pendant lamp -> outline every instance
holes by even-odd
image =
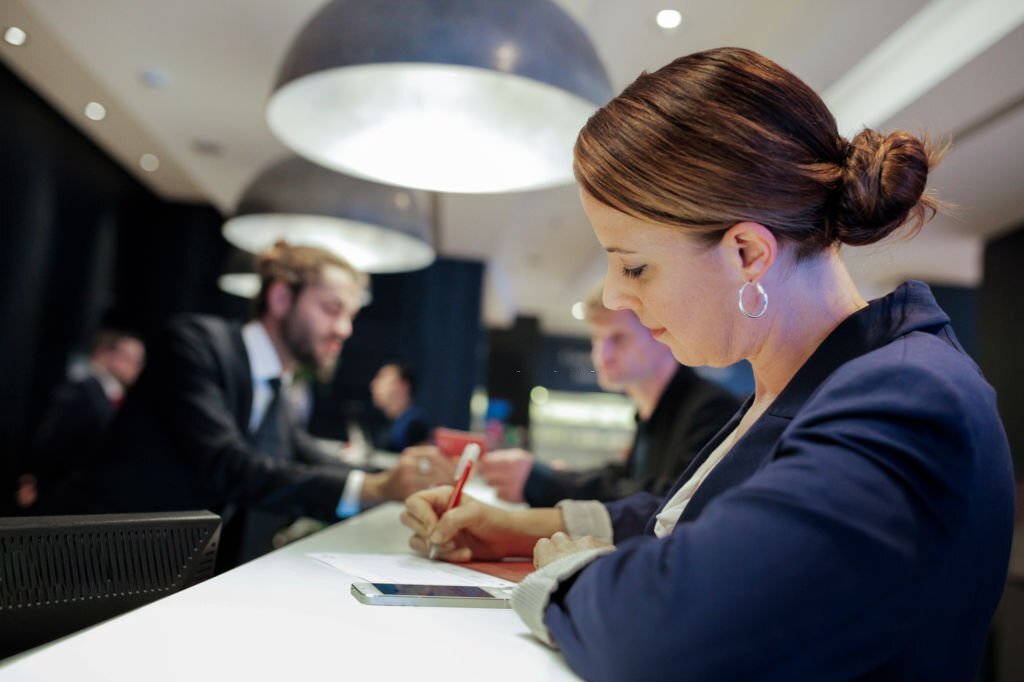
[[[270,247],[280,239],[294,245],[318,246],[336,253],[364,272],[385,273],[416,270],[430,265],[435,258],[429,197],[426,192],[374,183],[337,173],[297,157],[290,157],[272,165],[255,179],[243,193],[234,216],[223,225],[223,236],[236,247],[255,254]]]
[[[324,166],[369,180],[423,189],[450,192],[498,192],[534,189],[573,182],[571,157],[574,138],[591,113],[612,96],[608,77],[589,39],[579,25],[551,0],[330,0],[300,31],[283,60],[266,112],[270,129],[294,152]]]
[[[232,244],[228,250],[221,269],[222,273],[218,278],[218,288],[222,291],[237,297],[250,299],[256,296],[259,291],[261,284],[260,278],[255,269],[255,258],[254,254],[240,249]]]

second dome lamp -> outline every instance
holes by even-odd
[[[572,182],[571,153],[576,134],[591,113],[612,96],[610,84],[596,52],[581,27],[551,0],[331,0],[300,30],[282,64],[267,109],[268,124],[277,136],[296,153],[337,171],[383,183],[444,192],[497,192],[533,189]]]

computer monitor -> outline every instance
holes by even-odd
[[[0,659],[116,616],[202,581],[213,575],[221,522],[219,516],[206,511],[0,518]]]

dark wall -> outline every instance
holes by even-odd
[[[3,246],[0,257],[0,475],[7,481],[51,388],[63,378],[69,355],[85,349],[105,312],[117,308],[120,319],[148,332],[171,313],[189,310],[217,312],[220,300],[215,280],[226,246],[219,233],[222,218],[211,206],[177,204],[161,200],[130,175],[4,67],[0,66],[0,234]]]
[[[939,285],[929,284],[931,289],[940,307],[949,315],[952,326],[962,346],[973,358],[978,359],[978,325],[980,292],[978,288]]]
[[[533,378],[534,383],[549,389],[561,391],[571,391],[594,392],[601,391],[591,357],[591,340],[586,338],[551,335],[544,335],[540,341],[535,370],[536,374]]]
[[[986,246],[984,260],[984,279],[980,294],[979,319],[978,361],[987,378],[996,388],[1000,412],[1007,431],[1019,481],[1024,470],[1024,354],[1024,271],[1020,264],[1024,258],[1024,226],[1003,237],[989,242]]]
[[[488,337],[489,351],[487,362],[487,380],[488,398],[492,401],[503,401],[509,405],[510,411],[504,421],[508,424],[523,427],[523,433],[528,434],[529,425],[530,390],[538,384],[538,365],[542,343],[539,322],[536,317],[518,316],[511,328],[491,330]],[[524,447],[528,447],[528,443],[523,443]]]

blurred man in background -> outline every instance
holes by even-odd
[[[210,316],[186,315],[174,319],[154,342],[149,363],[115,423],[111,436],[110,460],[99,479],[102,502],[115,511],[210,509],[224,518],[218,562],[220,570],[270,551],[274,533],[304,515],[328,522],[351,515],[372,504],[388,499],[401,500],[412,492],[450,478],[450,469],[439,455],[431,472],[406,459],[388,472],[366,472],[343,463],[320,448],[289,416],[283,393],[299,367],[321,375],[332,373],[360,307],[367,278],[343,259],[319,248],[290,246],[282,241],[256,259],[262,287],[255,301],[255,318],[243,326]]]
[[[416,384],[416,375],[410,367],[400,363],[392,362],[381,366],[370,385],[372,403],[391,421],[385,431],[375,439],[375,445],[380,449],[396,452],[400,452],[410,446],[423,444],[430,440],[432,428],[425,412],[415,404],[414,399]]]
[[[145,363],[145,347],[141,338],[133,332],[114,328],[103,328],[94,336],[87,364],[69,372],[70,378],[55,389],[32,441],[28,459],[22,463],[23,472],[19,478],[15,500],[18,507],[31,510],[40,495],[46,495],[71,473],[92,463],[103,446],[110,424],[123,401],[126,392],[135,382]]]
[[[667,491],[703,447],[737,411],[740,401],[721,386],[698,376],[693,370],[678,364],[668,347],[655,340],[632,311],[605,309],[598,289],[586,300],[586,319],[591,332],[592,358],[599,384],[603,390],[624,393],[632,399],[637,409],[635,439],[624,462],[617,461],[597,469],[575,471],[556,469],[539,461],[533,454],[521,449],[500,450],[488,453],[481,461],[480,471],[487,483],[495,487],[502,499],[550,508],[562,499],[615,500],[643,490],[659,496]]]

